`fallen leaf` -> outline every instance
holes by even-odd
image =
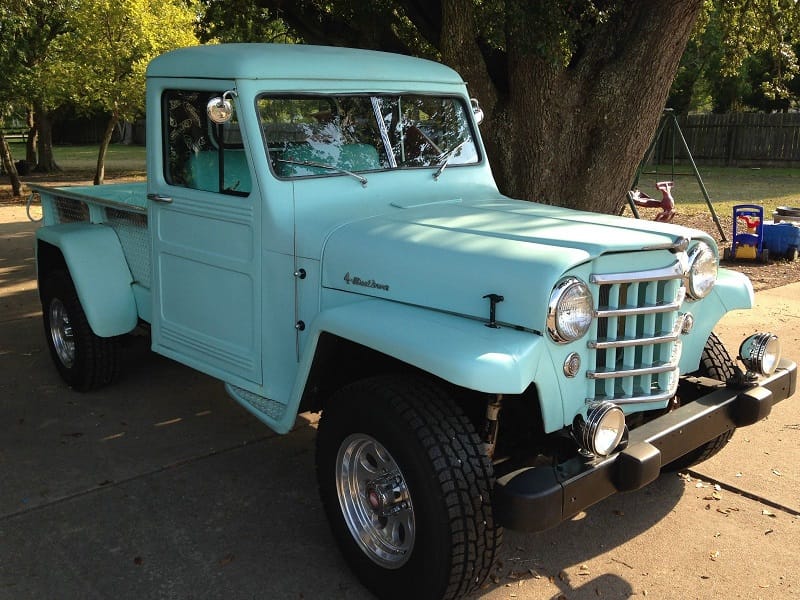
[[[720,556],[720,551],[718,550],[714,550],[716,551],[711,552],[709,557],[712,561],[716,561]]]
[[[773,468],[772,473],[775,475],[780,477],[783,474],[778,470]]]
[[[763,509],[762,511],[762,515],[767,516],[772,518],[776,518],[777,516],[776,514],[766,509]]]
[[[229,553],[219,560],[220,567],[221,566],[225,566],[229,564],[233,561],[235,557],[233,553]]]

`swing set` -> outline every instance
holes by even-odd
[[[641,218],[637,207],[661,208],[660,212],[653,219],[657,221],[668,222],[672,220],[676,214],[675,203],[672,192],[676,175],[689,175],[689,173],[676,173],[677,142],[680,143],[692,168],[692,172],[699,186],[722,241],[727,241],[726,237],[709,195],[681,129],[676,115],[672,109],[666,108],[663,113],[657,131],[638,168],[630,190],[627,195],[628,203],[635,218]],[[651,162],[664,134],[669,129],[671,133],[671,179],[657,182],[655,187],[663,194],[661,199],[652,198],[645,193],[639,190],[639,181],[642,174],[658,174],[656,161],[653,171],[645,171],[646,166]]]

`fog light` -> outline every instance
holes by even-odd
[[[781,349],[778,337],[774,334],[761,332],[754,334],[745,339],[742,343],[739,350],[739,357],[749,373],[755,373],[766,376],[774,373],[780,361],[781,355]]]
[[[573,426],[573,435],[583,451],[598,456],[607,456],[618,446],[624,435],[626,426],[624,413],[620,407],[607,401],[589,403],[585,419],[582,415],[576,416]]]

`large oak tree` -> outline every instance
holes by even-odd
[[[482,0],[377,0],[368,4],[355,0],[255,0],[283,20],[306,42],[378,49],[438,58],[463,74],[471,94],[479,99],[488,117],[481,128],[496,178],[503,192],[519,198],[603,212],[617,212],[623,205],[626,190],[657,126],[671,84],[694,23],[703,6],[703,0],[675,0],[671,2],[643,2],[636,0],[508,0],[499,3]]]

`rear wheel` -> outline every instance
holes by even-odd
[[[478,588],[487,577],[500,544],[502,531],[493,521],[491,504],[492,468],[470,421],[442,389],[424,380],[408,377],[379,377],[351,384],[331,399],[320,420],[316,452],[317,474],[321,499],[337,541],[347,562],[363,584],[380,598],[458,598]]]
[[[44,276],[40,287],[45,334],[52,359],[59,373],[68,385],[79,391],[87,391],[107,385],[114,379],[119,367],[117,338],[102,338],[94,334],[88,322],[69,274],[64,271],[54,271]]]
[[[693,375],[726,381],[736,374],[736,367],[727,350],[718,337],[712,332],[707,341],[701,356],[700,367]],[[704,461],[715,455],[724,448],[733,436],[735,429],[731,429],[710,441],[693,450],[669,464],[666,469],[672,471],[682,470]]]

